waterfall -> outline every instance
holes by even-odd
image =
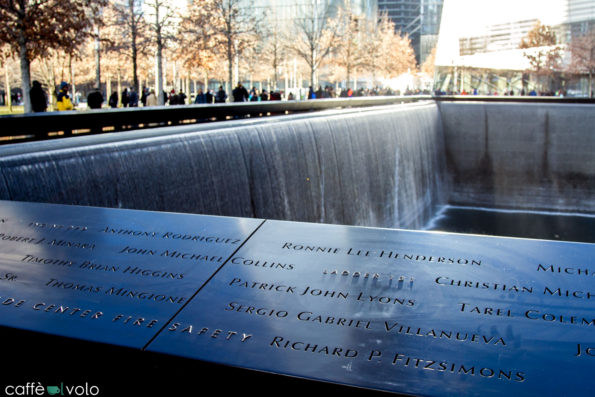
[[[436,206],[445,202],[444,141],[437,104],[431,102],[323,112],[307,116],[289,116],[235,124],[231,127],[214,123],[211,128],[171,127],[162,130],[164,135],[153,133],[149,136],[111,142],[100,138],[97,143],[87,139],[83,145],[51,145],[48,149],[0,156],[4,186],[0,193],[2,199],[127,208],[368,226],[416,228],[424,224]]]

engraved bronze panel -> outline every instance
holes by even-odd
[[[594,308],[595,245],[549,241],[351,227],[276,221],[267,221],[208,284],[172,321],[149,346],[151,350],[269,372],[407,394],[439,396],[458,395],[589,395],[595,391],[589,375],[595,370]]]
[[[155,334],[192,296],[258,226],[262,220],[72,206],[14,202],[0,202],[0,325],[131,347],[142,348]]]

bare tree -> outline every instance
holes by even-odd
[[[305,61],[310,70],[310,84],[313,88],[316,83],[315,79],[316,73],[324,60],[331,52],[335,46],[334,44],[337,33],[337,27],[335,21],[331,19],[331,9],[329,4],[320,7],[317,1],[304,7],[301,13],[301,17],[295,19],[294,26],[294,40],[291,49],[301,58]]]
[[[334,43],[333,59],[334,63],[345,71],[347,86],[351,85],[350,84],[352,73],[368,65],[370,58],[367,46],[368,31],[372,29],[369,25],[375,22],[358,17],[352,13],[352,9],[348,6],[340,10],[335,21],[337,25],[336,32],[336,37]]]
[[[164,85],[163,78],[163,53],[170,39],[174,37],[173,31],[176,19],[176,11],[171,7],[170,3],[164,0],[147,0],[145,3],[149,10],[147,17],[150,29],[152,33],[152,41],[156,50],[156,61],[157,65],[156,78],[156,93],[159,105],[164,105],[165,102],[162,94]]]
[[[218,40],[223,50],[227,63],[228,80],[230,84],[230,89],[234,86],[233,71],[234,60],[239,60],[246,49],[255,44],[260,36],[260,23],[265,15],[256,15],[253,10],[252,3],[240,0],[213,0],[214,8],[212,23],[217,32]]]
[[[38,57],[49,49],[56,48],[64,49],[67,53],[71,53],[93,33],[89,30],[97,14],[97,10],[105,4],[107,0],[72,0],[68,1],[52,0],[0,0],[0,43],[8,43],[14,53],[18,55],[20,61],[21,77],[25,112],[30,112],[32,108],[29,94],[31,81],[30,66],[32,60]]]
[[[281,27],[278,21],[273,16],[273,22],[268,25],[263,35],[265,41],[260,51],[261,55],[260,59],[271,69],[273,84],[273,88],[278,88],[279,81],[280,77],[279,72],[280,67],[288,52],[289,42],[286,32]]]
[[[145,55],[148,47],[148,27],[144,17],[141,0],[117,0],[112,3],[112,17],[110,23],[111,34],[109,35],[111,48],[109,50],[124,53],[129,58],[132,65],[132,74],[133,86],[136,92],[139,92],[138,66],[140,54]]]
[[[207,71],[213,70],[216,55],[220,43],[217,36],[220,30],[215,25],[212,16],[216,11],[214,0],[193,1],[189,6],[188,10],[181,19],[180,25],[177,33],[178,37],[177,41],[179,49],[176,54],[178,59],[182,61],[184,67],[189,70],[201,68]]]
[[[584,35],[573,37],[569,44],[569,48],[571,56],[571,61],[568,68],[572,73],[585,74],[588,76],[589,90],[589,96],[593,98],[593,78],[595,74],[595,27]]]

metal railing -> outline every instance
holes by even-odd
[[[497,96],[461,95],[452,96],[444,95],[439,96],[433,96],[432,99],[439,101],[470,102],[496,102],[509,103],[513,102],[526,103],[558,103],[581,104],[595,104],[595,98],[577,97],[540,96]]]
[[[37,113],[0,116],[0,144],[28,141],[43,140],[81,135],[119,132],[128,130],[219,121],[232,119],[261,117],[317,111],[331,109],[365,107],[413,102],[423,99],[430,99],[430,96],[384,96],[382,97],[364,97],[308,100],[304,101],[277,101],[234,103],[203,105],[186,105],[108,109]]]
[[[310,100],[300,101],[277,101],[234,103],[203,105],[186,105],[90,110],[23,114],[0,116],[0,144],[52,139],[80,135],[88,135],[178,125],[212,122],[233,119],[262,117],[289,114],[294,114],[332,109],[366,107],[415,102],[421,100],[481,102],[562,103],[572,103],[595,104],[595,99],[590,98],[523,96],[484,96],[464,95],[460,96],[381,96]]]

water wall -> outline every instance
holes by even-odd
[[[593,105],[557,104],[482,103],[439,102],[445,140],[445,148],[451,189],[448,202],[458,205],[538,210],[595,213],[595,109]]]
[[[210,125],[163,128],[141,133],[114,134],[110,136],[80,137],[27,145],[8,145],[0,148],[0,199],[167,211],[383,227],[419,228],[446,199],[444,142],[438,107],[434,102],[353,110],[348,109],[304,116],[272,118],[261,121],[234,121]]]

